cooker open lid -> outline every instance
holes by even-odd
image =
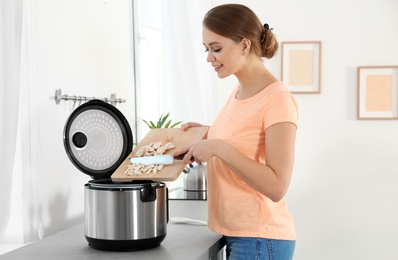
[[[131,152],[133,144],[133,138],[131,129],[126,119],[118,109],[108,103],[98,100],[92,100],[75,109],[67,120],[64,130],[64,146],[67,154],[71,161],[79,170],[95,179],[105,178],[109,178],[112,174],[129,154]]]

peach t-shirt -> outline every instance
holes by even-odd
[[[241,178],[236,175],[217,157],[213,157],[207,163],[208,181],[208,227],[215,232],[228,236],[258,237],[289,240],[296,240],[294,222],[284,199],[278,202],[274,202],[245,183]],[[261,163],[265,163],[265,132],[268,127],[279,122],[291,122],[297,126],[298,112],[297,102],[282,82],[278,81],[269,85],[256,95],[244,100],[235,99],[236,88],[209,130],[208,139],[217,138],[224,140],[246,156]]]

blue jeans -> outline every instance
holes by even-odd
[[[292,260],[295,248],[295,240],[280,240],[260,238],[240,237],[232,237],[224,236],[226,244],[226,254],[227,260]]]

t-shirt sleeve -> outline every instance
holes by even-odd
[[[284,92],[280,92],[273,94],[266,106],[265,113],[263,121],[264,129],[266,129],[272,125],[283,122],[289,122],[295,124],[297,128],[298,122],[298,108],[296,100],[290,92]]]

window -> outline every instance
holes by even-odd
[[[138,142],[145,136],[149,129],[142,119],[156,121],[161,114],[171,112],[171,120],[176,121],[194,121],[206,124],[212,122],[214,111],[213,77],[214,73],[206,61],[206,56],[201,37],[203,16],[209,8],[209,1],[202,0],[192,1],[158,0],[134,0],[135,42],[136,106],[137,116],[136,141]]]
[[[137,30],[136,35],[136,96],[137,120],[136,138],[138,142],[145,136],[149,129],[142,121],[142,119],[149,120],[156,120],[163,111],[162,105],[161,68],[161,58],[162,60],[161,43],[162,39],[161,34],[161,0],[138,0],[136,4],[137,26],[134,27]]]

